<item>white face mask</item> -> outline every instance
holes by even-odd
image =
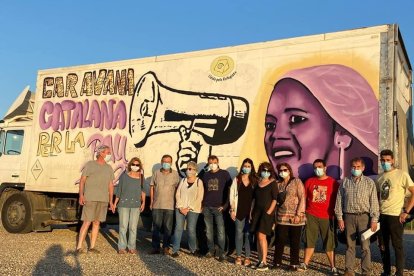
[[[107,154],[104,158],[105,162],[109,163],[107,162],[111,161],[112,155],[111,154]]]
[[[218,169],[218,164],[214,163],[210,164],[209,165],[210,170],[215,171]]]
[[[282,170],[279,174],[279,176],[283,178],[284,179],[288,177],[290,175],[289,172],[283,171]]]
[[[135,172],[138,172],[140,168],[140,166],[131,165],[131,170]]]

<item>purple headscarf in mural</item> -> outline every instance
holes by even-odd
[[[299,81],[308,88],[330,116],[334,120],[345,129],[360,141],[371,151],[376,154],[378,150],[378,101],[372,89],[366,80],[357,72],[353,69],[342,65],[322,65],[290,71],[281,78],[291,78]]]

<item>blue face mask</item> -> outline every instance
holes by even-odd
[[[242,170],[243,174],[250,174],[251,172],[251,168],[245,167],[243,167]]]
[[[268,171],[261,171],[261,177],[265,179],[270,177],[271,173]]]
[[[353,176],[358,177],[362,175],[362,170],[355,169],[351,169],[351,173]]]
[[[171,168],[171,164],[169,163],[163,162],[162,164],[162,168],[165,170],[170,170]]]
[[[321,177],[325,175],[324,170],[323,168],[315,168],[314,171],[315,175],[319,177]]]
[[[384,171],[390,171],[392,168],[392,166],[390,162],[382,162],[381,165]]]

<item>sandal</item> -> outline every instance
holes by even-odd
[[[120,249],[119,251],[118,249],[118,254],[125,254],[128,252],[124,249]]]
[[[135,249],[130,249],[129,252],[131,254],[137,254],[137,250]]]
[[[237,257],[235,261],[236,266],[237,265],[241,265],[242,263],[241,257]]]
[[[245,258],[244,262],[244,266],[248,267],[249,266],[251,265],[251,262],[249,258]]]
[[[88,253],[99,254],[100,254],[100,251],[94,248],[90,248],[88,251]]]
[[[77,248],[75,251],[75,255],[80,255],[85,253],[85,250],[82,248]]]

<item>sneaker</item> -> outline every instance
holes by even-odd
[[[299,268],[298,266],[298,271],[306,271],[307,269],[307,265],[304,263],[300,263]]]
[[[245,258],[243,265],[246,267],[249,267],[251,265],[251,261],[250,258]]]
[[[331,268],[331,275],[336,276],[340,275],[339,274],[339,273],[336,267],[332,267],[334,268]]]
[[[200,254],[198,250],[197,250],[193,252],[190,252],[190,255],[194,257],[200,257]]]
[[[268,265],[263,263],[264,262],[260,262],[259,266],[257,266],[256,270],[259,271],[267,271],[269,269]]]
[[[298,268],[299,270],[299,266],[297,265],[292,265],[289,267],[290,271],[299,271]]]
[[[205,256],[205,258],[212,258],[213,256],[214,255],[210,252],[208,252]]]
[[[99,254],[100,254],[100,251],[94,248],[90,248],[88,251],[88,253]]]
[[[226,259],[224,255],[220,255],[218,259],[219,262],[224,262]]]
[[[178,252],[174,252],[174,253],[170,255],[174,258],[178,258],[179,257],[179,253]]]
[[[281,264],[278,263],[274,263],[272,269],[280,269],[281,268]]]

